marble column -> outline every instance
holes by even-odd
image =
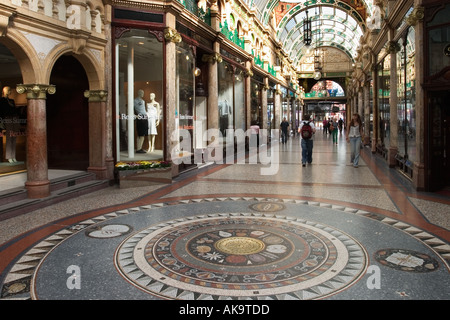
[[[280,85],[278,84],[277,83],[276,88],[276,89],[274,93],[274,129],[280,129],[280,124],[282,121],[282,104],[281,97],[282,93],[280,89]]]
[[[388,48],[390,56],[390,95],[389,99],[390,109],[390,141],[388,151],[388,159],[387,157],[388,166],[392,168],[396,166],[396,161],[395,157],[398,153],[398,108],[397,85],[397,52],[400,50],[397,42],[391,41],[388,44]],[[393,30],[392,32],[391,39],[393,36]]]
[[[35,199],[48,197],[50,194],[50,182],[48,178],[47,132],[46,115],[46,100],[47,94],[54,94],[56,90],[55,86],[51,85],[37,84],[18,84],[16,90],[19,94],[26,93],[27,101],[27,142],[26,146],[27,158],[27,180],[25,184],[28,198]]]
[[[261,91],[262,97],[261,96],[262,106],[262,119],[260,124],[260,128],[268,129],[268,116],[267,112],[268,104],[268,88],[269,90],[268,82],[268,78],[264,78],[264,83]],[[268,133],[269,135],[270,137],[270,133]]]
[[[219,122],[218,99],[218,63],[222,63],[222,56],[218,53],[220,50],[220,45],[217,41],[214,45],[215,49],[215,53],[211,55],[207,54],[203,55],[202,60],[208,62],[208,90],[207,113],[207,125],[208,129],[219,129]]]
[[[414,9],[410,16],[407,19],[408,24],[414,27],[415,35],[415,76],[416,116],[416,158],[413,164],[413,175],[412,180],[414,187],[418,190],[426,190],[427,176],[425,165],[425,108],[427,105],[424,101],[425,92],[422,86],[420,85],[423,81],[425,76],[424,73],[425,58],[427,55],[424,49],[425,26],[424,25],[424,7],[422,7],[423,1],[421,0],[414,0]]]
[[[251,79],[253,75],[253,71],[251,70],[252,66],[251,61],[247,61],[246,63],[245,80],[245,106],[246,114],[246,131],[251,125]]]
[[[176,48],[178,43],[182,41],[181,35],[175,30],[176,22],[176,17],[171,13],[166,13],[166,23],[167,27],[164,31],[165,41],[165,75],[166,73],[165,85],[166,121],[164,121],[166,134],[163,136],[167,137],[164,148],[165,155],[164,158],[172,161],[172,154],[176,154],[177,150],[174,149],[179,145],[178,137],[175,136],[178,129],[178,116],[176,112],[178,91],[176,93],[177,73],[176,69],[177,67],[177,57]],[[175,172],[177,172],[178,167],[174,168]]]
[[[373,126],[372,147],[371,151],[373,152],[371,153],[376,153],[378,143],[379,139],[379,109],[378,80],[378,76],[376,66],[375,62],[372,68],[373,90],[373,123],[372,121]]]
[[[106,110],[107,106],[106,104],[108,93],[104,90],[89,90],[84,92],[84,96],[89,99],[89,164],[88,171],[95,173],[97,179],[108,179],[108,173],[106,164],[107,148],[107,131]]]
[[[364,139],[363,143],[365,146],[370,144],[370,81],[366,81],[363,88],[364,102]]]

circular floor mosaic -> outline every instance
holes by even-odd
[[[368,260],[366,251],[356,240],[341,231],[326,225],[284,216],[269,216],[246,213],[223,214],[189,217],[164,222],[136,233],[124,240],[115,252],[115,263],[122,276],[141,290],[160,297],[172,299],[201,299],[207,297],[214,299],[234,299],[238,297],[246,297],[252,299],[285,299],[287,294],[302,299],[326,297],[343,290],[357,281],[365,272]]]

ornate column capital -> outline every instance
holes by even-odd
[[[219,53],[215,53],[213,54],[204,54],[202,57],[202,61],[204,62],[208,62],[212,64],[217,63],[215,62],[221,63],[223,61],[222,57]]]
[[[245,70],[244,75],[246,77],[252,77],[254,75],[252,70],[249,68]]]
[[[397,42],[393,41],[389,41],[386,45],[386,51],[388,54],[395,53],[399,52],[401,50],[400,46]]]
[[[182,37],[181,36],[177,31],[178,30],[168,27],[167,26],[164,30],[164,37],[167,41],[175,43],[178,43],[182,41]]]
[[[418,23],[417,22],[421,21],[424,19],[425,13],[425,8],[421,6],[417,6],[419,7],[415,7],[412,12],[406,19],[406,21],[409,25],[414,26]]]
[[[86,90],[84,93],[84,97],[89,99],[89,102],[106,102],[108,94],[109,93],[105,90]]]
[[[46,99],[47,94],[53,94],[56,92],[56,88],[54,85],[38,84],[19,84],[16,86],[16,90],[19,94],[26,93],[27,99]]]

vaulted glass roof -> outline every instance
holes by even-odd
[[[348,55],[350,59],[354,60],[361,37],[365,30],[367,17],[371,16],[374,8],[373,0],[291,0],[286,2],[278,0],[245,0],[250,7],[256,9],[257,15],[263,24],[268,24],[270,20],[275,20],[277,38],[283,45],[284,50],[287,52],[294,63],[298,63],[307,50],[303,43],[303,22],[306,17],[306,10],[312,21],[313,47],[318,47],[329,46],[337,48],[343,51]],[[281,14],[281,8],[285,9]]]
[[[347,12],[336,7],[320,6],[313,8],[307,8],[297,12],[284,22],[281,22],[278,29],[277,36],[283,45],[284,49],[295,63],[305,54],[308,48],[304,45],[303,40],[304,36],[303,31],[303,23],[306,16],[306,10],[312,21],[312,47],[318,47],[329,46],[338,48],[345,52],[351,59],[355,58],[360,39],[363,34],[363,28],[358,21]]]

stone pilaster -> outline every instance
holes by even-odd
[[[407,19],[408,24],[414,27],[415,35],[415,61],[416,89],[415,93],[416,97],[416,157],[413,168],[413,185],[418,190],[425,190],[426,182],[425,153],[425,116],[424,89],[420,84],[423,82],[424,78],[425,52],[424,39],[425,35],[424,28],[424,7],[422,7],[422,0],[414,0],[414,9],[410,16]]]
[[[27,190],[28,198],[36,199],[37,198],[44,198],[50,196],[50,182],[48,178],[47,134],[46,113],[46,100],[47,94],[54,94],[56,90],[55,86],[51,85],[37,84],[18,84],[15,90],[20,94],[26,93],[27,101],[27,145],[26,149],[27,155],[27,179],[25,186]]]
[[[267,112],[268,104],[268,91],[269,87],[268,82],[268,78],[264,78],[264,84],[261,91],[262,97],[262,119],[260,124],[260,128],[264,128],[268,129],[268,116]],[[271,134],[269,133],[268,133],[269,135]]]
[[[107,153],[107,124],[106,113],[108,92],[104,90],[89,90],[84,92],[84,96],[89,99],[89,164],[88,171],[96,174],[97,179],[107,179],[111,177],[112,173],[107,171],[106,161]]]
[[[219,53],[220,49],[220,43],[216,42],[214,44],[215,53],[211,55],[203,55],[202,60],[208,62],[208,100],[207,105],[208,113],[207,111],[208,117],[207,119],[208,123],[208,128],[215,129],[219,129],[219,123],[218,100],[218,63],[222,63],[222,58]]]
[[[390,55],[390,94],[389,98],[390,112],[390,141],[388,151],[388,157],[387,161],[390,168],[397,166],[395,157],[398,152],[398,103],[397,90],[397,54],[400,49],[399,44],[393,41],[389,41],[387,47],[387,51]],[[390,37],[393,38],[393,31],[391,31]]]
[[[370,81],[366,81],[363,88],[364,102],[364,139],[363,144],[365,145],[369,145],[370,143]]]
[[[177,102],[177,97],[179,93],[175,91],[175,84],[177,80],[177,55],[176,51],[177,43],[182,42],[182,37],[176,30],[176,19],[175,15],[171,13],[166,13],[166,29],[164,30],[165,44],[165,66],[166,70],[165,89],[165,98],[166,102],[165,111],[166,121],[164,121],[166,134],[165,132],[164,158],[168,160],[172,160],[172,152],[174,152],[179,142],[177,137],[174,136],[178,129],[177,127],[178,123],[177,119],[180,115],[176,114]],[[178,166],[174,166],[174,172],[178,173]]]

